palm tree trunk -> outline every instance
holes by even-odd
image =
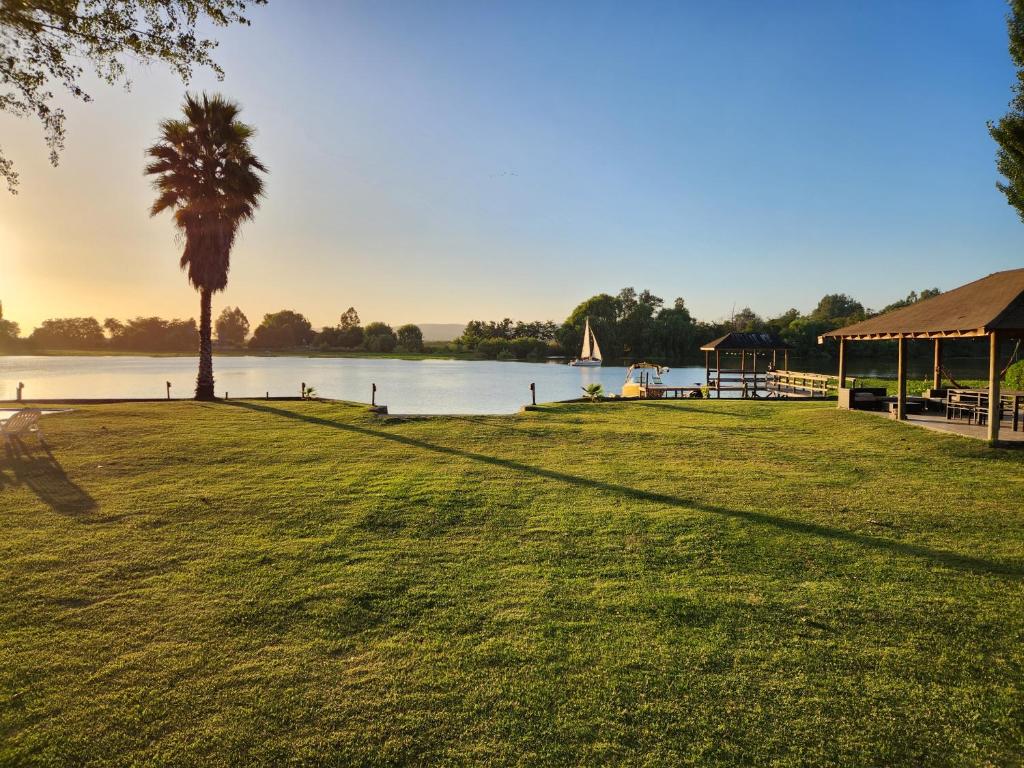
[[[212,292],[207,289],[200,289],[201,302],[200,325],[199,368],[196,387],[195,400],[214,400],[214,382],[212,357],[211,324],[211,308]]]

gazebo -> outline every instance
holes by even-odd
[[[791,346],[775,334],[764,332],[731,332],[705,344],[700,349],[705,352],[706,383],[709,392],[714,391],[721,398],[721,391],[741,391],[744,398],[750,393],[756,396],[759,383],[764,383],[766,371],[757,372],[757,354],[771,352],[772,358],[771,362],[772,368],[777,367],[778,352],[782,350],[784,358],[783,370],[788,370],[788,356]],[[739,368],[722,368],[722,352],[734,354],[739,352]],[[711,355],[713,351],[715,367],[711,368]],[[716,377],[710,377],[713,369]]]
[[[988,382],[988,437],[991,442],[999,439],[1000,388],[999,345],[1003,340],[1024,338],[1024,268],[995,273],[942,294],[855,324],[826,333],[819,337],[819,344],[828,338],[839,339],[838,374],[840,387],[844,387],[846,380],[846,341],[896,340],[898,344],[898,372],[897,419],[906,420],[907,341],[914,339],[932,340],[934,348],[933,385],[937,390],[942,385],[942,344],[944,339],[987,338],[989,351]]]

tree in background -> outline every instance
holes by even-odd
[[[397,338],[394,332],[390,326],[382,322],[372,322],[367,325],[364,330],[364,340],[363,344],[365,349],[372,352],[390,352],[394,350],[397,344]]]
[[[224,308],[216,321],[215,328],[218,341],[223,344],[238,346],[243,346],[250,330],[249,321],[243,312],[237,307],[229,307]]]
[[[61,318],[44,320],[40,326],[33,331],[29,338],[31,344],[39,350],[92,350],[104,348],[106,340],[102,327],[94,317],[85,318]]]
[[[244,221],[251,220],[263,194],[264,185],[260,174],[267,170],[252,152],[250,144],[255,129],[237,120],[240,107],[218,95],[203,95],[198,98],[187,94],[183,108],[185,120],[166,120],[161,125],[161,139],[147,151],[151,159],[144,173],[153,176],[158,195],[149,212],[154,216],[166,210],[173,211],[175,224],[185,235],[185,246],[179,264],[188,274],[189,281],[200,293],[201,302],[198,376],[195,397],[199,400],[214,399],[214,389],[211,334],[211,295],[227,286],[231,252],[239,227]]]
[[[180,352],[194,350],[198,336],[198,329],[194,319],[183,320],[177,319],[168,320],[158,317],[137,317],[122,322],[113,318],[105,319],[104,326],[109,336],[109,346],[120,351],[149,352]]]
[[[919,294],[915,291],[911,291],[906,298],[892,303],[884,307],[880,313],[884,313],[911,305],[923,300],[939,295],[942,292],[937,288],[923,289]]]
[[[0,302],[0,351],[12,351],[18,344],[20,340],[20,326],[15,322],[3,318],[3,311],[2,302]]]
[[[221,26],[236,24],[248,25],[245,0],[39,0],[1,0],[0,5],[0,84],[5,92],[0,97],[0,110],[21,117],[33,115],[41,121],[52,164],[56,165],[65,140],[65,116],[63,110],[53,105],[55,84],[83,102],[92,100],[81,84],[86,65],[106,84],[127,83],[125,60],[141,63],[163,62],[171,67],[187,83],[195,67],[210,67],[221,77],[223,73],[211,57],[217,41],[197,36],[197,27],[201,22]],[[13,194],[19,178],[11,161],[0,152],[0,174]],[[255,5],[265,4],[266,0],[250,0]]]
[[[1006,197],[1009,204],[1015,208],[1020,218],[1024,222],[1024,0],[1011,0],[1007,21],[1010,58],[1016,68],[1017,83],[1012,86],[1013,96],[1009,104],[1009,111],[995,123],[988,122],[989,133],[997,143],[996,164],[997,170],[1005,181],[997,181],[996,186]]]
[[[406,324],[398,328],[396,332],[398,348],[408,352],[421,352],[424,348],[422,331],[417,325],[411,324]]]
[[[303,315],[290,310],[282,310],[275,313],[266,314],[261,323],[255,330],[248,346],[259,349],[291,349],[308,345],[312,342],[316,335],[310,323]]]

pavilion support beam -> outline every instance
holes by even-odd
[[[1000,427],[1000,393],[999,344],[999,335],[994,331],[989,334],[990,343],[989,360],[988,423],[988,440],[992,443],[998,443]]]
[[[840,337],[839,339],[838,360],[838,385],[841,389],[846,387],[846,372],[847,368],[846,363],[846,342],[844,338]]]
[[[784,350],[784,369],[788,371],[789,369],[789,355],[788,350]]]
[[[942,340],[937,337],[934,341],[934,355],[932,388],[936,390],[941,389],[942,383],[942,374],[941,370],[942,362]]]
[[[897,383],[897,420],[906,420],[906,392],[907,370],[906,372],[907,360],[906,347],[907,343],[905,338],[901,337],[898,340],[898,360]]]
[[[720,351],[716,349],[715,353],[716,355],[716,382],[717,396],[720,400],[721,394],[721,368]]]

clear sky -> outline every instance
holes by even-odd
[[[825,292],[847,292],[874,308],[922,287],[949,288],[1000,269],[1024,265],[1024,227],[995,188],[994,147],[984,124],[1005,112],[1012,80],[1002,2],[614,2],[354,2],[276,0],[253,12],[253,27],[219,32],[224,82],[202,73],[192,87],[216,89],[241,102],[244,117],[259,129],[254,148],[271,169],[266,203],[235,246],[229,287],[214,303],[240,305],[254,323],[266,312],[288,307],[303,312],[319,327],[353,304],[366,322],[461,322],[473,318],[563,319],[576,303],[596,292],[648,287],[668,301],[682,295],[698,318],[718,319],[747,304],[766,316],[794,307],[808,311]],[[145,147],[155,139],[159,119],[176,115],[184,88],[168,71],[155,67],[134,71],[132,92],[94,85],[91,105],[69,104],[68,143],[60,167],[51,169],[37,123],[0,116],[0,142],[23,176],[20,195],[0,194],[0,300],[25,333],[46,316],[198,316],[198,299],[177,267],[179,249],[169,217],[147,218],[151,192],[142,174]]]

